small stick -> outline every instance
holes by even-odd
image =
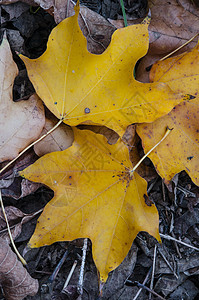
[[[168,260],[167,260],[160,247],[158,247],[158,250],[163,259],[168,266],[169,268],[172,272],[176,278],[177,280],[178,278],[177,274],[176,274]]]
[[[65,293],[65,290],[68,285],[69,282],[72,276],[77,265],[77,260],[75,260],[71,269],[64,285],[63,290],[62,288],[62,293]]]
[[[154,278],[155,270],[156,258],[157,250],[157,246],[155,243],[154,251],[153,260],[152,273],[150,285],[150,289],[152,290],[153,288]],[[150,292],[149,299],[151,299],[152,295]]]
[[[160,144],[168,135],[173,129],[173,128],[171,129],[167,127],[166,133],[164,135],[160,141],[146,153],[134,167],[131,171],[130,169],[130,175],[132,176],[134,171],[135,171],[146,157]]]
[[[82,261],[80,271],[79,280],[77,289],[79,294],[80,294],[80,300],[82,295],[83,295],[83,282],[84,270],[86,258],[86,254],[87,250],[88,239],[86,237],[84,240],[84,243],[82,251],[83,252],[82,257]]]
[[[157,176],[154,181],[154,183],[153,181],[147,190],[147,193],[148,195],[156,183],[158,178]]]
[[[152,270],[152,268],[150,268],[143,282],[143,284],[144,286],[147,282],[150,274]],[[140,294],[143,288],[141,286],[140,288],[133,299],[131,300],[136,300]]]
[[[196,247],[181,241],[168,235],[165,235],[160,233],[160,237],[161,237],[168,240],[176,241],[176,242],[181,244],[185,246],[195,250],[198,251],[199,251],[199,248]]]
[[[16,254],[22,263],[23,265],[27,265],[26,261],[25,260],[18,251],[16,247],[13,239],[12,236],[8,221],[4,206],[1,194],[1,188],[0,191],[0,201],[2,210],[6,223],[8,229],[8,233],[10,238],[11,243],[14,249]]]
[[[195,38],[199,35],[199,33],[198,33],[195,35],[189,40],[179,47],[164,57],[159,60],[160,61],[162,61],[169,57],[175,53],[188,44]]]
[[[69,252],[70,251],[66,250],[63,256],[54,270],[51,276],[49,277],[48,282],[52,283],[55,279],[63,264],[65,260],[69,253]]]
[[[166,299],[162,297],[154,291],[142,284],[136,281],[133,282],[139,287],[141,287],[146,290],[150,293],[154,295],[160,299],[162,300],[166,300]]]
[[[20,151],[19,155],[12,160],[5,166],[0,170],[0,175],[3,172],[12,164],[20,157],[28,150],[37,143],[43,139],[51,133],[62,123],[64,119],[62,119],[64,118],[60,119],[58,123],[45,134],[35,141],[28,146],[21,152]]]
[[[182,256],[179,250],[178,245],[176,241],[174,241],[174,244],[178,255],[181,260]],[[175,238],[175,236],[173,232],[171,232],[172,237]]]

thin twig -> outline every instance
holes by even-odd
[[[174,270],[169,262],[166,258],[162,251],[162,250],[159,245],[158,250],[159,252],[165,262],[176,278],[177,280],[178,278],[178,277]]]
[[[195,38],[199,35],[199,33],[198,33],[195,35],[189,40],[179,47],[164,57],[159,60],[160,61],[162,61],[166,59],[175,53],[188,44]]]
[[[181,260],[182,256],[179,250],[179,249],[178,245],[176,241],[174,241],[174,245],[176,249],[178,255]],[[174,239],[175,237],[175,236],[172,230],[171,234]]]
[[[147,282],[151,273],[152,269],[152,267],[151,267],[148,272],[143,282],[143,284],[144,286]],[[132,300],[136,300],[140,294],[143,289],[141,286],[138,291]]]
[[[195,250],[198,251],[199,251],[199,248],[196,247],[181,241],[168,235],[165,235],[160,233],[160,237],[168,240],[176,241],[176,242],[181,244],[185,246]]]
[[[152,291],[153,287],[154,280],[155,268],[156,260],[157,250],[157,246],[155,243],[154,251],[153,260],[152,273],[150,285],[150,288]],[[151,299],[152,295],[151,293],[149,296],[149,299]]]
[[[80,300],[83,293],[83,284],[84,270],[86,258],[86,254],[87,250],[88,239],[86,237],[84,240],[84,243],[82,251],[83,252],[82,255],[82,261],[80,271],[79,280],[77,289],[79,294],[80,294]]]
[[[64,254],[56,267],[53,272],[51,276],[49,277],[48,282],[53,282],[55,279],[62,266],[65,261],[66,257],[68,256],[69,252],[67,249]]]
[[[133,282],[139,287],[141,287],[146,290],[150,293],[154,295],[160,299],[163,300],[167,300],[161,296],[154,291],[149,288],[146,286],[136,281]]]
[[[63,290],[62,288],[62,293],[65,293],[65,290],[68,285],[69,282],[72,276],[77,265],[77,260],[75,260],[71,269],[64,285]]]
[[[10,239],[12,245],[14,249],[16,254],[24,266],[25,265],[27,264],[25,260],[18,251],[16,247],[13,239],[12,236],[8,221],[4,206],[1,194],[1,188],[0,191],[0,201],[2,210],[5,220],[8,230],[8,232]]]

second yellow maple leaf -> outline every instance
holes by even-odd
[[[92,243],[92,247],[93,257],[100,274],[102,282],[106,280],[109,272],[116,268],[123,260],[127,254],[135,237],[139,231],[146,231],[160,241],[158,230],[159,224],[158,212],[155,205],[147,201],[147,182],[135,172],[130,177],[130,171],[132,168],[127,147],[120,140],[114,145],[109,145],[105,137],[86,130],[82,131],[74,128],[74,142],[72,146],[64,151],[51,153],[44,156],[35,163],[20,173],[28,179],[36,182],[40,182],[50,187],[54,192],[54,198],[48,203],[39,219],[35,232],[30,241],[31,247],[38,247],[51,244],[57,241],[65,241],[87,237],[91,239]]]

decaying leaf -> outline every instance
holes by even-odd
[[[198,168],[199,146],[199,128],[198,124],[199,114],[199,98],[198,94],[199,78],[199,44],[191,51],[155,64],[152,69],[151,74],[151,79],[154,81],[160,81],[167,82],[170,87],[176,92],[188,93],[194,96],[195,98],[186,102],[183,102],[176,106],[168,115],[161,118],[150,124],[142,124],[137,126],[137,131],[141,138],[145,152],[151,149],[154,144],[156,144],[164,132],[167,126],[174,129],[164,142],[159,145],[149,156],[154,164],[161,177],[168,183],[176,173],[185,170],[189,175],[195,184],[199,185],[199,172]]]
[[[107,47],[110,43],[111,37],[116,28],[109,22],[103,17],[97,13],[84,6],[81,6],[79,15],[78,20],[80,27],[84,35],[87,39],[87,45],[89,52],[93,53],[98,54],[102,53]],[[29,0],[24,0],[22,1],[30,5],[40,5],[43,9],[48,11],[54,18],[56,23],[59,23],[66,18],[74,15],[74,9],[75,3],[71,0],[61,0],[57,1],[51,0],[37,0],[33,1]],[[18,0],[2,1],[0,0],[0,3],[4,4],[8,4],[18,2]]]
[[[43,186],[39,183],[34,183],[22,178],[18,175],[18,171],[22,170],[31,164],[33,164],[38,158],[33,149],[31,148],[20,157],[9,167],[2,173],[0,173],[0,186],[2,193],[2,195],[7,197],[11,197],[17,200],[30,194],[34,192],[40,187]],[[0,164],[0,169],[2,169],[8,162],[6,161]]]
[[[10,226],[13,239],[17,238],[20,235],[21,231],[21,224],[22,223],[18,222],[24,215],[20,210],[15,207],[11,206],[7,206],[9,207],[5,207],[5,212]],[[8,234],[6,222],[1,208],[0,211],[0,237],[5,239],[9,245],[10,242],[10,239]],[[14,227],[13,225],[14,223]]]
[[[198,33],[199,23],[199,9],[197,9],[191,1],[187,0],[171,0],[166,2],[163,0],[151,0],[149,4],[151,11],[152,17],[152,21],[150,25],[150,33],[151,51],[155,52],[155,53],[164,55],[174,50],[186,42],[196,34]],[[188,4],[185,8],[185,1]],[[193,44],[188,46],[193,48]],[[191,7],[193,9],[191,12]]]
[[[42,210],[36,212],[31,214],[27,214],[22,212],[22,211],[17,208],[13,206],[7,206],[6,208],[5,206],[5,211],[9,225],[11,232],[13,240],[14,240],[21,234],[22,226],[22,225],[26,223],[32,219],[42,211]],[[10,238],[8,233],[7,226],[1,207],[0,209],[0,237],[7,241],[8,245],[10,242]]]
[[[135,64],[139,58],[146,54],[148,47],[148,26],[147,22],[137,25],[121,29],[114,32],[111,43],[105,52],[100,55],[95,55],[88,52],[86,46],[86,40],[82,34],[77,21],[79,9],[77,5],[75,15],[62,21],[52,32],[49,38],[46,52],[42,56],[37,59],[28,59],[27,57],[21,56],[26,65],[30,79],[34,85],[35,89],[46,105],[56,117],[61,118],[63,112],[64,118],[64,122],[72,126],[78,125],[83,122],[89,124],[99,124],[104,125],[114,130],[122,135],[128,125],[135,122],[150,122],[167,113],[178,103],[183,99],[171,91],[167,85],[160,83],[144,84],[136,81],[132,75]]]
[[[104,136],[85,130],[79,130],[74,128],[74,142],[72,146],[64,151],[51,153],[46,155],[39,159],[36,163],[19,173],[26,178],[35,182],[41,182],[48,186],[54,190],[54,197],[45,208],[43,213],[40,217],[34,234],[30,241],[31,247],[38,247],[51,244],[57,241],[71,240],[84,237],[90,238],[93,244],[93,256],[97,267],[100,272],[102,281],[106,280],[109,272],[117,267],[123,260],[127,254],[135,237],[139,231],[147,231],[157,239],[160,240],[158,230],[158,214],[155,205],[148,206],[145,202],[147,185],[146,181],[135,172],[130,177],[131,164],[127,147],[120,140],[114,145],[108,144]]]
[[[0,0],[0,4],[10,4],[14,3],[19,2],[19,0]],[[21,3],[22,2],[26,3],[30,5],[35,5],[35,1],[33,0],[20,0]]]
[[[80,6],[80,13],[78,19],[79,25],[84,35],[87,39],[87,45],[89,52],[93,53],[98,54],[102,53],[107,47],[110,43],[111,37],[116,28],[113,25],[100,15],[86,7]],[[61,0],[57,1],[51,0],[36,0],[34,1],[44,9],[50,11],[53,7],[53,15],[56,23],[59,23],[66,18],[74,15],[74,10],[75,2],[71,0]]]
[[[139,66],[136,74],[139,81],[140,80],[146,82],[149,72],[146,72],[146,68],[150,66],[155,62],[166,55],[179,47],[185,43],[195,35],[199,32],[199,9],[194,5],[192,1],[188,0],[173,0],[169,1],[161,0],[149,0],[149,6],[151,10],[152,18],[151,23],[149,29],[149,34],[150,44],[149,51],[145,58],[144,57]],[[195,39],[180,51],[183,52],[193,48],[197,42],[197,37]]]
[[[199,32],[199,8],[197,8],[191,0],[172,0],[168,1],[162,0],[149,0],[149,7],[151,11],[151,21],[149,27],[149,50],[147,54],[141,61],[136,72],[136,78],[143,82],[148,82],[148,76],[149,72],[145,69],[150,66],[155,62],[166,55],[185,43]],[[180,51],[183,52],[193,48],[197,42],[197,37],[195,39]],[[124,27],[123,21],[119,20],[110,20],[112,24],[118,28]],[[135,21],[128,21],[129,26]]]
[[[29,295],[33,296],[37,293],[39,285],[37,280],[32,278],[22,264],[17,258],[15,253],[13,253],[11,249],[7,243],[4,239],[0,238],[0,283],[3,289],[6,300],[21,300],[25,298],[25,297]]]
[[[1,56],[0,65],[1,70],[0,77],[0,146],[0,162],[7,160],[10,160],[16,157],[20,151],[24,149],[28,144],[37,139],[42,130],[45,121],[43,105],[41,101],[36,94],[30,97],[29,101],[12,102],[12,89],[15,78],[18,72],[16,64],[13,60],[11,51],[7,40],[5,34],[0,48],[0,58]]]
[[[65,124],[61,124],[58,128],[48,135],[42,140],[35,145],[34,144],[34,149],[35,153],[39,156],[42,156],[48,153],[50,153],[56,151],[61,151],[66,149],[72,145],[73,139],[73,133],[72,128],[68,126]],[[57,122],[56,117],[55,119],[52,115],[50,119],[46,118],[44,128],[40,136],[46,134],[49,130],[53,128]]]

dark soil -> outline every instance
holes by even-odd
[[[194,300],[199,299],[199,257],[197,251],[186,246],[164,239],[160,246],[154,239],[145,233],[139,233],[128,255],[123,262],[115,271],[111,272],[100,296],[98,282],[98,274],[92,258],[92,246],[89,240],[84,274],[83,293],[82,299],[125,300],[134,299],[141,283],[146,279],[145,286],[150,287],[155,244],[157,248],[157,253],[155,257],[156,265],[152,290],[160,295],[165,299],[176,300]],[[36,249],[27,250],[27,244],[35,228],[37,216],[24,225],[22,231],[16,242],[18,249],[24,256],[28,264],[27,268],[31,276],[39,280],[40,288],[38,294],[33,297],[26,297],[25,299],[39,300],[60,299],[78,299],[78,285],[84,240],[80,239],[72,242],[61,242],[48,246]],[[8,6],[1,5],[1,35],[6,31],[13,53],[14,58],[20,71],[14,86],[14,100],[24,99],[34,92],[34,88],[28,79],[24,65],[15,52],[20,52],[32,58],[39,57],[45,50],[48,37],[55,24],[53,17],[42,9],[32,8],[23,3],[16,3]],[[158,175],[148,185],[149,197],[157,206],[160,217],[160,233],[168,235],[199,248],[199,190],[191,181],[186,173],[182,172],[179,176],[177,183],[169,191]],[[18,176],[18,183],[16,182],[8,188],[3,188],[3,198],[5,206],[13,205],[26,213],[33,213],[43,207],[53,196],[53,192],[45,187],[39,188],[34,194],[15,200],[12,195],[17,193],[17,189],[20,189],[21,180]],[[123,15],[118,0],[91,0],[85,0],[81,3],[107,18],[119,18]],[[129,18],[139,18],[144,16],[147,6],[147,1],[124,0],[124,4]],[[158,295],[153,295],[143,288],[137,299],[141,300],[152,299],[159,299]],[[77,261],[77,265],[68,286],[63,290],[64,284],[75,261]],[[11,175],[12,168],[11,171],[0,177],[0,183]],[[16,15],[17,7],[20,7],[19,11],[23,10],[22,14]],[[0,300],[4,299],[3,294],[0,293]],[[56,267],[59,271],[55,274]]]

